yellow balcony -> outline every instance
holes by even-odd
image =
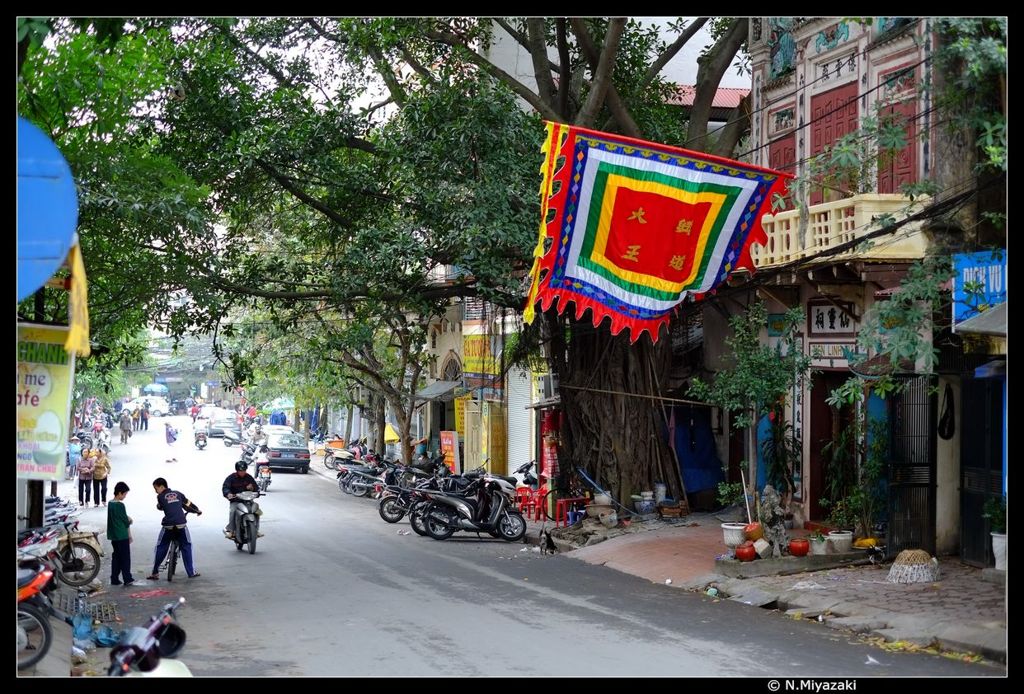
[[[799,213],[795,210],[764,216],[762,223],[768,238],[765,246],[751,246],[751,256],[758,268],[771,267],[814,256],[822,252],[861,237],[879,228],[878,224],[871,224],[871,220],[882,215],[893,215],[897,221],[921,210],[930,199],[924,197],[912,202],[903,195],[870,193],[816,205],[810,208],[807,228],[802,244],[799,235]],[[827,257],[831,259],[896,260],[909,260],[922,258],[927,248],[927,240],[921,228],[921,222],[912,222],[901,227],[893,233],[873,238],[871,247],[864,249],[853,248]]]

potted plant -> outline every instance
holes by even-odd
[[[810,551],[812,555],[824,555],[828,553],[828,543],[829,541],[821,531],[818,530],[808,536],[810,544]]]
[[[996,570],[1005,570],[1007,557],[1006,528],[1006,511],[1005,496],[989,498],[984,504],[982,516],[988,520],[992,542],[992,549]]]

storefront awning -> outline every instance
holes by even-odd
[[[419,400],[442,401],[447,401],[452,400],[456,397],[455,389],[461,386],[461,382],[457,381],[435,381],[417,392],[414,398]]]
[[[962,322],[955,326],[955,333],[970,333],[1006,337],[1006,312],[1007,304],[1004,302],[992,308]]]

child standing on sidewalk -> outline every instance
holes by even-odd
[[[135,581],[131,574],[131,566],[130,545],[133,539],[131,533],[130,527],[132,520],[127,514],[124,500],[129,490],[128,484],[119,481],[115,486],[113,499],[108,506],[107,535],[113,547],[111,575],[111,585],[132,585]]]

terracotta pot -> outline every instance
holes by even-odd
[[[741,545],[736,548],[735,551],[736,558],[741,561],[752,561],[757,557],[757,553],[755,549],[752,545]]]
[[[747,539],[755,541],[763,538],[763,528],[759,522],[755,522],[748,524],[743,528]]]
[[[810,544],[806,538],[792,538],[789,543],[789,550],[791,555],[800,557],[808,555]]]

